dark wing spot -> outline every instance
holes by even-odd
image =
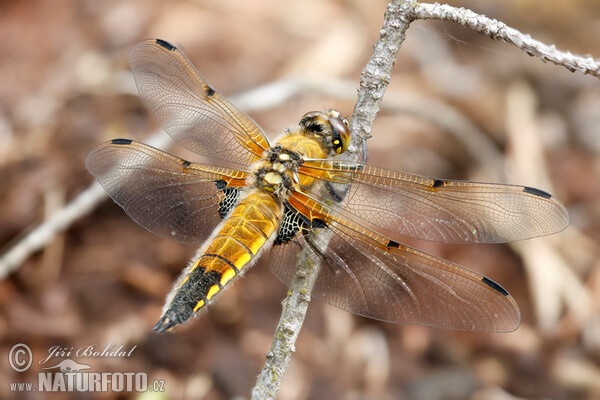
[[[328,192],[332,197],[335,202],[340,203],[344,200],[350,188],[350,185],[344,185],[338,184],[334,185],[332,182],[326,181],[325,186]]]
[[[444,180],[435,179],[431,187],[434,188],[442,186],[446,185]]]
[[[183,160],[185,161],[182,164],[184,168],[188,168],[191,164],[191,162]]]
[[[227,186],[227,181],[219,179],[214,181],[215,184],[218,189],[223,192],[224,196],[223,200],[219,203],[219,207],[218,211],[221,218],[225,218],[230,212],[237,205],[239,198],[241,188],[237,188],[233,187],[229,188]]]
[[[128,145],[132,143],[132,140],[130,139],[114,139],[110,142],[113,144],[118,145]]]
[[[212,97],[216,92],[212,87],[208,86],[207,85],[205,92],[205,93],[207,96],[208,97]]]
[[[390,240],[387,245],[388,248],[399,248],[400,246],[400,244],[399,243],[392,240]]]
[[[523,191],[526,193],[541,197],[547,199],[553,197],[548,193],[546,192],[535,188],[529,187],[524,187]]]
[[[484,283],[501,294],[505,296],[506,296],[510,294],[501,286],[495,282],[486,277],[484,277],[480,280]]]
[[[315,229],[319,229],[326,228],[327,226],[327,222],[321,219],[313,219],[311,222],[311,228]]]
[[[171,51],[177,48],[168,42],[161,39],[156,39],[156,43],[162,47],[170,51]]]
[[[215,180],[214,182],[218,189],[223,189],[227,186],[227,182],[224,180]]]

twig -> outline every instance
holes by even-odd
[[[64,231],[76,221],[90,212],[95,209],[98,204],[107,198],[105,191],[98,182],[94,182],[67,205],[53,214],[45,221],[28,233],[21,239],[4,253],[0,258],[0,280],[4,278],[14,271],[30,256],[41,249],[53,239],[57,233]]]
[[[361,74],[360,86],[357,100],[350,125],[350,129],[353,135],[353,144],[360,146],[360,143],[370,137],[371,126],[379,109],[379,105],[382,99],[388,84],[391,80],[391,71],[395,62],[400,46],[405,38],[405,33],[411,21],[408,16],[411,15],[412,5],[407,1],[394,0],[388,6],[379,39],[376,43],[371,57]]]
[[[539,41],[532,39],[530,35],[524,34],[500,21],[486,17],[464,8],[457,8],[447,5],[437,4],[415,3],[412,16],[413,19],[437,19],[455,22],[498,40],[502,40],[519,48],[531,56],[539,57],[544,62],[548,61],[566,68],[572,72],[579,71],[600,78],[600,62],[591,57],[581,57],[568,52],[558,51],[554,45],[547,45]]]
[[[406,18],[406,9],[411,6],[405,1],[393,1],[388,6],[380,36],[374,48],[371,58],[362,72],[357,101],[350,124],[350,129],[353,135],[348,158],[358,160],[360,156],[362,144],[370,135],[371,126],[379,109],[379,104],[391,79],[391,73],[399,48],[405,37],[404,33],[410,23]],[[310,293],[319,273],[319,266],[312,263],[307,253],[303,252],[300,256],[296,271],[287,296],[283,303],[282,315],[276,329],[271,349],[267,353],[265,365],[258,377],[256,385],[252,392],[252,399],[275,399],[288,364],[295,349],[295,342],[304,320],[310,299]],[[331,232],[318,233],[324,236],[323,240],[328,243]]]

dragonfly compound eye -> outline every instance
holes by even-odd
[[[336,154],[344,153],[347,149],[350,143],[351,135],[348,126],[345,122],[338,118],[330,118],[329,122],[332,128],[332,142],[333,148]]]

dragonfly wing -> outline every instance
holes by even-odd
[[[197,244],[202,242],[220,222],[219,209],[227,202],[226,198],[231,198],[231,190],[243,186],[245,182],[246,172],[222,167],[216,167],[192,163],[144,144],[126,139],[116,139],[100,146],[89,154],[86,163],[88,170],[93,174],[113,200],[123,207],[127,214],[146,229],[160,236],[186,244]]]
[[[129,60],[141,98],[166,132],[176,141],[191,151],[204,156],[227,161],[234,164],[247,165],[259,159],[261,154],[269,147],[269,142],[261,128],[250,118],[212,88],[202,77],[182,52],[174,46],[160,39],[150,39],[134,45],[129,56]]]
[[[460,266],[404,245],[393,243],[393,247],[388,247],[339,223],[333,222],[328,227],[334,231],[330,241],[326,242],[312,232],[300,235],[293,241],[272,247],[271,268],[274,274],[285,283],[290,284],[300,249],[308,251],[313,262],[320,262],[320,271],[311,295],[328,303],[356,314],[384,321],[403,324],[416,324],[455,330],[503,332],[516,330],[520,323],[520,313],[516,302],[508,292],[490,279]]]
[[[301,174],[325,180],[327,185],[338,184],[351,184],[338,212],[343,215],[399,241],[403,235],[419,239],[451,243],[489,243],[519,240],[556,233],[568,225],[568,215],[564,206],[550,194],[537,189],[523,186],[434,179],[364,164],[348,164],[332,161],[308,161],[299,169]]]

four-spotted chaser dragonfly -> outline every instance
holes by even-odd
[[[426,178],[421,176],[339,159],[338,155],[346,151],[350,141],[348,122],[335,111],[306,113],[299,123],[271,142],[258,125],[212,88],[178,48],[163,40],[151,39],[137,44],[131,51],[129,59],[141,97],[166,132],[181,145],[210,161],[196,164],[130,139],[115,139],[90,152],[86,165],[112,198],[138,223],[155,234],[186,244],[203,244],[167,297],[162,315],[154,330],[161,332],[184,322],[200,312],[232,279],[242,273],[270,248],[270,266],[276,277],[289,284],[301,249],[305,249],[321,268],[312,295],[355,314],[395,323],[418,324],[458,330],[513,331],[520,324],[520,312],[514,299],[504,288],[487,277],[401,243],[403,237],[451,243],[491,243],[525,239],[555,233],[565,228],[569,221],[565,207],[548,193],[530,187]],[[331,230],[330,240],[324,241],[318,231]]]

